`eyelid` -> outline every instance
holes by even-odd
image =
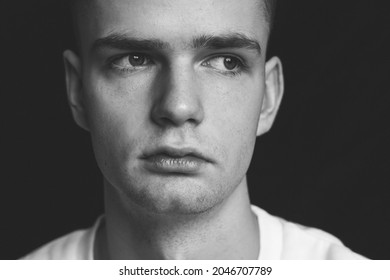
[[[202,61],[201,64],[203,66],[208,67],[222,73],[233,74],[238,74],[242,72],[246,72],[249,68],[249,67],[245,61],[241,57],[234,54],[224,54],[218,53],[220,54],[215,54]],[[224,59],[227,58],[233,58],[237,60],[238,64],[236,68],[231,70],[228,69],[224,70],[216,68],[211,66],[211,61],[218,59]]]
[[[149,55],[141,52],[129,52],[127,53],[123,53],[115,55],[114,55],[107,60],[107,67],[113,70],[115,70],[123,72],[134,72],[148,67],[155,64],[154,60],[153,60],[152,56]],[[126,65],[121,65],[121,60],[126,59],[127,59],[127,61],[130,56],[137,56],[135,55],[144,56],[146,60],[146,63],[142,65],[136,66],[131,65],[129,61],[126,62]]]
[[[110,62],[113,63],[122,59],[124,59],[131,56],[142,56],[146,58],[146,61],[151,62],[152,62],[152,60],[150,56],[146,54],[139,53],[135,53],[136,52],[132,53],[127,53],[118,55],[111,58],[110,57]]]
[[[237,59],[242,67],[246,67],[248,66],[244,59],[237,55],[228,53],[219,53],[211,56],[202,61],[201,64],[203,64],[205,62],[212,61],[210,60],[221,58],[225,58],[229,57]]]

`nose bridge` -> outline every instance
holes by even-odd
[[[192,65],[183,59],[174,62],[170,66],[163,70],[162,76],[160,80],[160,84],[157,88],[158,92],[156,93],[158,97],[155,102],[152,114],[153,114],[153,119],[159,124],[178,126],[188,122],[194,124],[198,124],[202,121],[204,112],[201,98],[201,94],[197,85],[197,80]]]

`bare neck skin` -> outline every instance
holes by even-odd
[[[259,232],[257,219],[250,208],[246,179],[245,178],[226,200],[220,205],[216,206],[209,212],[197,215],[186,215],[178,216],[155,214],[148,213],[143,209],[135,207],[128,207],[124,202],[131,203],[121,197],[109,183],[105,182],[105,201],[106,207],[105,222],[99,230],[96,238],[94,251],[95,259],[257,259],[259,252]]]

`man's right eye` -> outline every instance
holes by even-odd
[[[111,61],[111,66],[115,69],[122,71],[130,71],[140,70],[140,68],[143,68],[148,66],[152,63],[151,59],[147,56],[142,54],[127,54],[129,55],[122,56]]]

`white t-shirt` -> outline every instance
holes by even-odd
[[[365,258],[355,253],[343,245],[340,240],[330,234],[318,229],[302,226],[271,215],[256,206],[252,206],[252,211],[257,215],[260,233],[260,250],[258,260],[275,260],[288,259],[292,260],[327,259],[363,259]],[[93,227],[85,230],[79,230],[59,238],[39,248],[21,259],[30,260],[62,260],[66,259],[73,260],[94,260],[93,251],[95,238],[97,230],[101,222],[101,218],[99,218]]]

